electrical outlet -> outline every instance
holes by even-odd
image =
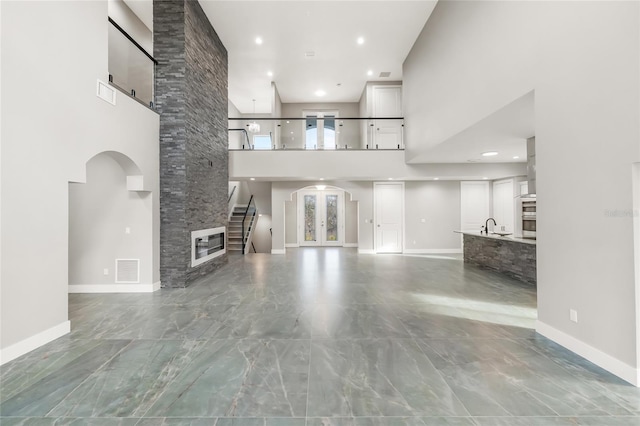
[[[577,323],[578,321],[578,314],[576,310],[572,309],[570,309],[570,320],[573,322]]]
[[[131,231],[130,227],[126,227],[125,230],[125,234],[130,234],[131,232]]]
[[[104,268],[103,273],[106,276],[110,275],[109,274],[109,270],[108,268]]]

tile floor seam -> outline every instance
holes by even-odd
[[[424,351],[418,342],[414,338],[414,342],[418,347],[420,351],[426,358],[431,366],[436,372],[443,382],[455,397],[457,401],[461,404],[468,416],[470,417],[472,416],[469,410],[454,390],[446,379],[442,374],[439,369],[436,368],[432,361],[429,357]]]
[[[313,343],[313,338],[310,338],[309,343],[308,361],[307,382],[307,391],[305,409],[305,426],[309,425],[308,424],[309,412],[309,398],[310,392],[311,370],[311,359]]]
[[[103,363],[94,371],[90,374],[69,392],[51,409],[45,414],[45,418],[47,416],[62,404],[68,397],[93,376],[98,372],[106,365],[110,362],[123,351],[133,343],[133,340],[127,339],[119,339],[122,340],[129,340],[129,342],[115,353],[114,355],[109,358]]]

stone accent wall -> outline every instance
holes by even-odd
[[[537,281],[537,274],[536,267],[537,263],[536,254],[536,245],[501,239],[489,238],[464,234],[463,238],[464,248],[464,262],[473,264],[484,267],[503,273],[526,283],[536,285]]]
[[[227,121],[228,109],[228,71],[227,52],[198,2],[194,0],[163,1],[154,0],[154,55],[158,62],[156,69],[156,107],[160,114],[160,213],[161,217],[160,244],[160,270],[163,287],[185,287],[197,277],[212,272],[228,259],[224,255],[191,269],[191,231],[227,225],[228,161],[227,147],[228,143]]]

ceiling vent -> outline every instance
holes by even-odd
[[[308,57],[313,57],[315,56],[315,52],[313,51],[306,51],[304,54],[305,57],[310,58]]]
[[[139,283],[139,267],[140,259],[116,259],[116,276],[115,283]]]
[[[386,78],[390,77],[391,72],[380,72],[379,77],[382,78]]]

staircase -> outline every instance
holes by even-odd
[[[229,220],[228,235],[228,252],[231,254],[242,254],[242,223],[244,215],[246,210],[246,206],[235,206],[231,216]]]
[[[242,227],[243,219],[248,206],[236,205],[233,210],[229,220],[228,233],[228,243],[227,250],[229,254],[243,254],[243,242]],[[256,219],[255,211],[255,207],[250,207],[245,224],[245,241],[250,237],[252,228]],[[244,251],[249,252],[250,241],[248,241],[246,250]]]

